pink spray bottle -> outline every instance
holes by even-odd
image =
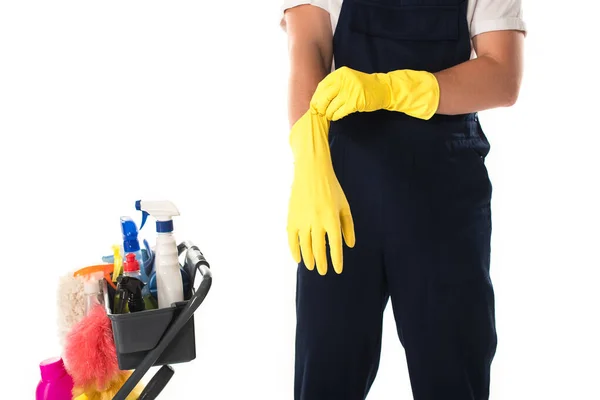
[[[40,362],[41,380],[37,386],[36,395],[36,400],[70,400],[73,398],[72,391],[74,385],[71,377],[66,370],[63,361],[60,357],[56,357]]]

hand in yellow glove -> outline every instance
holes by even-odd
[[[439,87],[436,77],[429,72],[409,70],[399,70],[387,73],[380,73],[368,74],[345,67],[341,67],[324,78],[318,86],[311,100],[311,108],[331,121],[335,121],[355,112],[370,112],[380,110],[386,110],[400,112],[424,120],[430,119],[436,113],[439,103]]]
[[[352,248],[355,242],[353,221],[348,203],[333,169],[328,140],[329,121],[309,110],[293,126],[290,135],[290,144],[293,151],[295,162],[294,178],[290,197],[287,229],[290,249],[296,262],[303,260],[308,270],[313,270],[316,262],[318,273],[324,276],[327,272],[326,235],[329,243],[334,270],[339,274],[343,270],[342,233],[345,243]]]

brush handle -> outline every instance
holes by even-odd
[[[163,365],[159,370],[148,383],[138,399],[139,400],[153,400],[157,398],[164,388],[167,385],[174,374],[174,370],[168,365]]]
[[[212,274],[208,265],[200,264],[197,268],[203,278],[198,288],[186,306],[168,329],[156,347],[149,352],[112,400],[126,400],[127,397],[144,376],[148,370],[152,367],[179,332],[188,321],[207,296],[212,283]]]

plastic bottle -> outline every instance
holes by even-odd
[[[117,313],[144,311],[146,309],[142,291],[144,284],[139,278],[141,277],[140,264],[133,253],[128,253],[123,266],[123,276],[119,278],[117,287],[118,299],[118,304]]]
[[[41,379],[37,386],[36,393],[36,400],[70,400],[73,398],[72,391],[74,384],[72,379],[66,370],[63,361],[59,356],[54,358],[48,359],[40,363]]]
[[[157,281],[157,277],[155,272],[151,275],[147,286],[149,290],[150,295],[155,298],[158,298]],[[182,276],[182,280],[184,292],[184,299],[186,294],[186,293],[190,293],[191,289],[190,284],[190,279],[188,274],[184,268],[180,268],[180,272]]]
[[[98,305],[103,305],[103,294],[100,286],[100,282],[104,277],[103,272],[94,272],[85,277],[84,283],[85,309],[85,315],[88,315],[92,308]]]
[[[122,245],[112,245],[113,253],[114,254],[102,256],[102,262],[106,263],[115,264],[115,269],[116,275],[113,275],[114,279],[112,280],[116,283],[116,279],[121,273],[122,259],[121,255],[123,251]],[[153,252],[148,243],[145,239],[143,241],[145,248],[142,248],[141,251],[143,261],[141,270],[149,277],[153,271],[153,265],[154,257]],[[121,262],[119,265],[119,259]]]
[[[173,217],[180,215],[178,210],[173,203],[166,201],[142,201],[140,200],[136,202],[136,209],[143,212],[142,228],[148,215],[153,216],[156,220],[156,226],[157,236],[156,245],[154,250],[155,254],[154,266],[156,275],[157,283],[158,307],[163,308],[171,307],[173,303],[184,301],[183,282],[179,262],[177,245],[173,233]]]
[[[120,217],[123,242],[123,256],[126,258],[128,254],[134,254],[140,266],[144,264],[144,260],[140,245],[138,238],[138,229],[134,221],[129,217]],[[148,283],[149,278],[144,269],[141,269],[139,278],[144,284]]]
[[[123,276],[131,278],[135,278],[139,280],[142,275],[141,271],[143,269],[135,256],[131,253],[129,253],[126,258],[124,265],[124,269]],[[153,296],[150,289],[150,279],[147,284],[144,284],[142,291],[142,296],[144,304],[146,310],[156,309],[157,307],[156,301]],[[134,306],[136,311],[140,311],[139,306]],[[136,297],[131,301],[140,302]],[[132,287],[131,284],[128,286]]]

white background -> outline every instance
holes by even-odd
[[[196,241],[214,267],[214,288],[196,315],[198,359],[175,367],[177,372],[161,398],[246,399],[292,399],[293,371],[295,265],[288,253],[285,228],[292,162],[287,140],[287,54],[285,34],[279,30],[278,2],[118,1],[4,1],[0,7],[0,188],[2,295],[1,399],[32,399],[39,376],[38,362],[61,352],[56,335],[56,288],[58,276],[97,262],[120,238],[119,215],[134,215],[135,199],[171,199],[183,213],[175,222],[177,238]],[[600,352],[598,318],[600,198],[597,189],[600,170],[597,157],[599,141],[597,59],[597,15],[581,2],[525,1],[525,16],[530,32],[526,41],[526,74],[517,106],[481,113],[482,125],[493,147],[486,161],[494,187],[492,276],[497,294],[498,351],[493,365],[492,396],[494,400],[599,399]],[[369,399],[411,398],[404,356],[396,335],[390,306],[386,318],[381,367]],[[143,235],[153,241],[153,226],[149,224]]]

